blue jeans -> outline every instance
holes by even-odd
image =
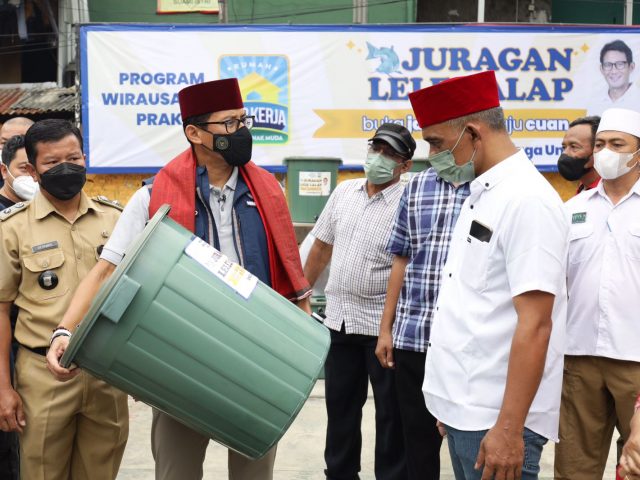
[[[478,431],[461,431],[446,425],[448,445],[455,477],[456,480],[480,480],[482,476],[482,468],[478,470],[474,469],[481,442],[488,430]],[[537,480],[540,469],[539,465],[542,451],[547,439],[525,427],[523,435],[524,441],[524,457],[522,473],[522,480]]]

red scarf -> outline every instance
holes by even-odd
[[[304,295],[310,288],[303,274],[297,245],[288,208],[279,184],[272,174],[250,162],[239,170],[253,197],[266,232],[269,256],[269,262],[272,288],[287,299],[294,300]],[[154,180],[148,214],[151,218],[163,204],[170,204],[169,217],[190,231],[195,232],[196,164],[196,160],[190,147],[180,154],[159,171]]]

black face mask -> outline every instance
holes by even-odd
[[[69,200],[79,193],[82,189],[86,181],[86,168],[82,166],[73,163],[65,162],[57,165],[46,172],[40,175],[40,187],[46,191],[54,197],[60,200]]]
[[[585,158],[578,158],[572,157],[563,153],[560,156],[557,163],[558,171],[562,177],[569,181],[574,181],[578,180],[587,173],[591,169],[585,169],[585,164],[589,161],[589,157]]]
[[[220,153],[226,162],[232,166],[243,166],[251,160],[252,150],[252,136],[248,128],[242,127],[232,134],[220,135],[212,134],[214,143],[213,148],[203,145],[210,150]]]

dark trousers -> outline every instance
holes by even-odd
[[[5,480],[19,480],[19,437],[17,432],[6,432],[0,431],[0,479]],[[17,342],[12,341],[12,349],[10,352],[10,373],[13,380],[14,362]],[[12,306],[12,312],[11,316],[12,322],[12,331],[14,330],[15,324],[14,312],[15,306]]]
[[[376,415],[375,476],[381,480],[403,480],[407,479],[401,422],[395,393],[394,372],[382,368],[375,356],[377,337],[344,333],[344,326],[341,332],[331,331],[331,345],[325,365],[325,394],[328,419],[325,451],[326,475],[329,480],[354,480],[359,478],[358,473],[361,469],[360,460],[362,441],[361,430],[362,410],[367,398],[369,378],[373,389]]]
[[[7,480],[19,480],[19,451],[18,434],[15,432],[4,432],[0,431],[0,479]]]
[[[440,476],[440,450],[442,439],[436,427],[436,420],[426,408],[422,387],[424,379],[426,353],[394,349],[395,372],[398,403],[402,419],[408,476],[409,480],[437,480]]]

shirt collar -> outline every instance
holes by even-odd
[[[56,213],[61,216],[62,216],[51,202],[45,197],[41,191],[38,191],[33,200],[34,205],[35,217],[38,220],[42,219],[52,213]],[[78,208],[78,218],[86,214],[89,210],[93,210],[99,212],[103,211],[96,203],[89,199],[82,190],[80,193],[80,202]]]
[[[582,191],[589,190],[596,188],[600,182],[600,178],[598,178],[590,184],[586,185],[582,183],[580,183],[577,190],[577,194],[581,193]]]
[[[489,190],[505,179],[509,177],[512,172],[518,169],[522,162],[530,162],[523,150],[518,150],[517,152],[498,163],[472,181],[471,186],[473,190]]]
[[[586,195],[593,195],[597,193],[607,200],[610,200],[606,193],[604,189],[604,182],[600,181],[596,187],[592,189],[587,191]],[[627,195],[624,196],[621,200],[621,202],[633,194],[640,195],[640,179],[635,183],[630,190]]]
[[[220,189],[212,185],[211,188],[215,191],[219,191],[221,192],[227,190],[235,191],[237,185],[238,177],[238,167],[234,167],[231,174],[229,178],[223,187]]]
[[[633,194],[640,195],[640,179],[638,179],[635,184],[634,184],[630,190],[630,193]]]
[[[387,205],[395,196],[401,194],[404,189],[401,181],[399,181],[394,184],[388,187],[369,198],[372,199],[376,197],[376,196],[380,196]],[[368,194],[366,187],[367,181],[365,177],[361,183],[355,185],[355,190],[362,190],[369,199]]]
[[[366,192],[366,182],[367,182],[366,178],[360,178],[358,182],[354,182],[353,189],[355,191],[362,190]]]

